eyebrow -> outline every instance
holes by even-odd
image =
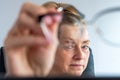
[[[83,44],[87,43],[88,45],[90,42],[90,40],[86,40],[82,42]],[[63,39],[66,40],[66,39],[71,41],[75,41],[69,37]]]
[[[64,40],[68,40],[73,41],[73,39],[69,37],[64,37]]]
[[[90,40],[86,40],[82,42],[85,43],[89,44],[90,42]]]

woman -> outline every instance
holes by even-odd
[[[22,8],[18,17],[18,18],[13,27],[9,32],[5,40],[4,45],[5,59],[7,76],[40,76],[38,77],[52,76],[57,75],[57,76],[65,74],[70,75],[79,76],[82,74],[86,67],[88,62],[89,56],[89,41],[87,32],[84,21],[82,21],[81,15],[76,12],[77,11],[74,7],[64,4],[58,4],[54,2],[51,2],[47,3],[42,6],[38,6],[31,3],[25,3]],[[54,13],[58,15],[48,15],[43,18],[43,21],[49,30],[50,32],[48,36],[52,36],[48,39],[46,39],[44,34],[43,34],[42,30],[39,26],[39,22],[37,20],[39,15],[40,16],[49,13]],[[59,7],[63,7],[63,18],[62,23],[61,21],[62,15],[55,9]],[[61,64],[64,60],[65,65]],[[73,11],[73,13],[71,13],[71,8]],[[54,57],[55,59],[55,64],[54,61]],[[72,34],[76,33],[76,35]],[[60,26],[59,24],[61,22]],[[58,27],[58,25],[59,26],[59,30]],[[57,48],[57,53],[56,51]],[[63,68],[64,70],[61,69]]]
[[[74,6],[67,4],[58,3],[58,4],[54,2],[49,2],[43,5],[46,7],[49,6],[49,7],[52,6],[59,7],[63,7],[63,17],[62,21],[59,26],[58,32],[58,36],[59,42],[57,50],[54,64],[50,73],[49,76],[67,76],[65,75],[72,76],[81,76],[83,72],[86,68],[87,66],[90,53],[89,47],[90,41],[88,35],[88,30],[87,32],[85,21],[83,20],[83,16]],[[86,77],[88,77],[87,74]]]

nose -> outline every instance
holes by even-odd
[[[85,57],[85,53],[83,52],[81,47],[76,47],[75,51],[74,52],[73,59],[78,60],[84,59]]]

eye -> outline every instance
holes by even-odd
[[[75,43],[71,41],[65,41],[65,43],[64,47],[67,49],[74,49],[75,47]]]
[[[82,48],[84,50],[88,50],[89,48],[89,46],[87,45],[83,45]]]

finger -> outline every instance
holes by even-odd
[[[40,30],[39,27],[37,27],[36,22],[33,20],[32,19],[31,20],[29,16],[33,16],[33,17],[30,17],[33,18],[33,17],[38,17],[38,15],[46,14],[47,12],[56,12],[56,8],[54,7],[45,9],[44,7],[36,5],[28,2],[24,4],[22,8],[22,12],[26,12],[25,14],[23,13],[20,14],[20,18],[18,22],[19,22],[19,25],[22,25],[24,28],[23,23],[26,27],[29,27],[32,30],[33,33],[35,32],[35,33],[41,33],[41,31]],[[28,15],[28,14],[30,14]],[[26,13],[27,13],[27,14]],[[25,14],[26,14],[26,15]]]
[[[43,23],[42,21],[41,25],[40,25],[45,37],[48,41],[50,43],[54,43],[52,42],[56,43],[58,32],[58,28],[60,21],[57,20],[47,26],[44,21]],[[52,19],[51,17],[50,19]]]
[[[28,14],[22,13],[24,14],[21,14],[18,20],[17,25],[19,28],[20,29],[24,29],[22,30],[26,29],[30,30],[34,33],[37,34],[41,34],[41,30],[37,22],[32,18],[27,15]]]
[[[60,14],[52,16],[53,22],[53,24],[49,25],[49,27],[51,30],[53,36],[52,39],[53,37],[53,42],[58,44],[58,30],[62,19],[62,15]]]
[[[28,2],[27,2],[23,4],[21,12],[24,12],[30,15],[31,16],[36,18],[37,17],[40,15],[48,13],[47,12],[47,11],[45,7],[41,6]]]
[[[20,34],[19,29],[18,31],[18,26],[17,28],[15,23],[14,26],[11,28],[7,34],[6,38],[10,37],[11,36],[19,36]]]
[[[56,8],[59,6],[56,4],[54,4],[50,3],[52,4],[42,5],[46,8],[48,8],[46,9],[50,12],[56,12]]]
[[[52,31],[54,31],[55,28],[55,32],[60,23],[62,19],[62,15],[60,14],[56,14],[51,16],[46,16],[43,20],[43,22],[47,25],[45,26],[49,26],[47,27]]]
[[[41,45],[46,45],[47,44],[47,40],[46,42],[45,38],[38,37],[34,36],[36,37],[32,36],[23,36],[25,37],[22,36],[20,37],[12,37],[7,40],[6,39],[5,46],[8,47],[13,48],[14,47],[15,48],[23,46],[28,46]]]
[[[44,17],[49,16],[51,16],[55,14],[60,14],[60,11],[59,13],[55,7],[48,7],[50,8],[46,7],[47,11],[48,11],[47,14],[46,14],[39,16],[38,22],[39,21],[41,21]]]
[[[56,38],[57,38],[58,30],[59,23],[61,22],[62,16],[59,14],[55,15],[48,15],[43,18],[41,25],[40,25],[44,34],[46,39],[51,43],[51,42],[55,42]]]
[[[58,37],[58,31],[60,24],[62,20],[62,15],[60,14],[55,15],[53,17],[53,22],[54,20],[53,26],[50,26],[50,27],[53,32],[54,36]]]
[[[58,36],[58,30],[60,22],[55,22],[50,26],[53,36],[56,37]]]

